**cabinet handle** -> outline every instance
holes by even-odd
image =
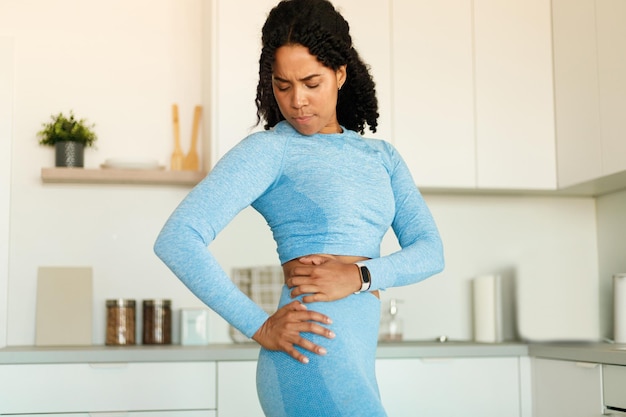
[[[455,358],[447,358],[444,357],[440,358],[421,358],[422,363],[427,364],[447,363],[453,362]]]
[[[598,363],[580,362],[575,362],[575,365],[578,367],[588,369],[592,369],[596,368],[599,364]]]
[[[93,369],[117,369],[126,368],[128,367],[128,363],[124,362],[120,362],[118,363],[89,363],[89,366]]]

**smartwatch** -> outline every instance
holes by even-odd
[[[363,291],[368,291],[371,286],[371,276],[368,268],[364,265],[360,263],[358,263],[354,264],[358,267],[360,275],[361,281],[361,287],[359,291],[355,292],[355,294],[357,294]]]

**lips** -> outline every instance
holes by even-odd
[[[305,124],[310,121],[313,117],[312,115],[309,115],[305,116],[300,116],[294,117],[294,119],[297,123],[301,124]]]

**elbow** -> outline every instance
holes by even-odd
[[[173,248],[172,243],[172,239],[167,237],[164,229],[159,234],[153,245],[153,251],[157,257],[167,264],[167,259],[168,259]]]
[[[440,256],[439,256],[437,261],[435,270],[434,274],[442,273],[445,268],[445,261],[443,253],[443,251],[441,251]]]
[[[163,246],[162,242],[158,237],[153,246],[153,251],[156,255],[158,257],[162,260]]]
[[[440,273],[444,270],[445,266],[445,260],[443,243],[438,233],[433,242],[432,254],[433,268],[433,275]]]

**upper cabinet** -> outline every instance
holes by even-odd
[[[451,0],[436,2],[392,0],[392,61],[394,142],[404,155],[419,185],[425,188],[499,190],[556,190],[599,179],[597,184],[578,190],[593,194],[626,186],[626,118],[622,116],[626,103],[626,3],[622,0]]]
[[[598,51],[598,73],[599,71],[602,157],[602,175],[609,175],[626,170],[626,0],[596,0],[596,16]]]
[[[549,0],[474,0],[474,29],[476,152],[477,173],[476,178],[476,187],[482,189],[556,189],[556,167],[552,67],[551,17]]]
[[[555,100],[557,104],[556,119],[558,166],[558,180],[560,187],[568,186],[601,175],[601,151],[599,146],[600,138],[600,124],[598,78],[596,51],[596,31],[594,5],[594,0],[553,0],[554,73],[555,77]]]
[[[475,133],[472,16],[472,0],[444,0],[434,1],[392,0],[392,15],[391,74],[393,90],[393,142],[403,156],[412,171],[415,181],[421,186],[443,188],[472,188],[476,186],[476,152]]]
[[[559,188],[601,179],[626,170],[626,119],[623,112],[626,107],[626,3],[622,0],[553,0],[554,50],[556,116]],[[625,186],[619,180],[613,187]]]
[[[433,190],[556,190],[609,175],[626,171],[626,119],[622,114],[626,104],[626,3],[622,0],[475,0],[388,0],[364,4],[358,0],[334,0],[335,4],[349,21],[356,48],[371,67],[376,82],[380,111],[379,130],[375,136],[391,141],[401,152],[420,187]],[[211,132],[214,162],[252,130],[257,129],[254,102],[258,72],[261,27],[274,1],[217,0],[213,3],[210,57]],[[619,187],[622,181],[620,173],[610,187]]]
[[[394,141],[411,168],[417,183],[423,187],[473,189],[554,189],[556,185],[556,163],[554,139],[551,26],[549,0],[519,0],[503,2],[496,0],[449,0],[434,2],[406,0],[393,0],[392,51],[394,122]]]

